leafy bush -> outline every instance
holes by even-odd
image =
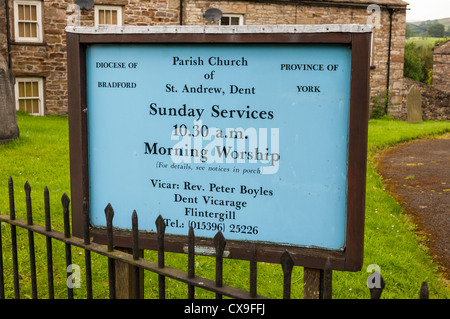
[[[418,46],[414,43],[408,43],[405,45],[404,64],[404,76],[412,79],[417,81],[421,81],[423,77],[422,71],[424,63],[420,57],[417,53]]]
[[[386,90],[383,94],[378,94],[371,97],[372,104],[372,108],[370,114],[370,118],[373,119],[380,119],[387,115],[387,109],[390,102],[389,99],[389,91]]]
[[[424,83],[431,86],[432,82],[433,57],[432,46],[417,45],[414,43],[408,43],[405,45],[404,64],[404,76]]]
[[[428,36],[433,37],[444,37],[445,33],[445,27],[444,25],[439,23],[435,23],[435,24],[430,25],[427,30],[427,32]]]

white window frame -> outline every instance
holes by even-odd
[[[239,18],[239,24],[237,25],[243,25],[244,19],[244,15],[242,14],[224,14],[223,13],[222,18]],[[221,23],[221,20],[219,20],[219,25],[223,25]]]
[[[99,24],[99,10],[112,10],[117,11],[117,20],[118,24],[115,26],[122,26],[123,22],[122,21],[122,6],[99,5],[98,5],[95,5],[94,8],[94,22],[95,26],[107,26],[109,25],[100,24],[102,25]]]
[[[37,82],[38,84],[38,97],[35,99],[38,99],[39,103],[38,104],[38,113],[26,113],[33,115],[40,116],[44,116],[44,97],[43,78],[39,77],[16,77],[15,85],[16,107],[17,112],[19,109],[19,100],[24,99],[30,99],[26,97],[22,98],[19,97],[19,82]]]
[[[14,18],[15,42],[28,42],[39,43],[43,41],[43,35],[42,12],[42,1],[15,0],[14,3]],[[19,5],[31,5],[36,6],[36,15],[37,21],[36,19],[37,29],[37,37],[19,37]]]

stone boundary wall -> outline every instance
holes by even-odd
[[[433,87],[450,93],[450,39],[448,41],[437,46],[433,48]]]
[[[422,96],[422,114],[423,120],[450,120],[450,92],[446,92],[429,86],[421,82],[416,81],[405,77],[404,80],[404,88],[405,96],[402,103],[401,113],[400,120],[407,120],[406,93],[412,85],[416,85],[419,89]]]

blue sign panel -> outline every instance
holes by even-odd
[[[131,230],[131,212],[138,211],[140,230],[156,231],[155,220],[159,214],[165,219],[167,234],[186,235],[191,225],[198,237],[212,237],[220,230],[227,239],[281,244],[337,250],[345,248],[350,94],[351,48],[338,44],[314,45],[294,44],[284,45],[228,44],[93,44],[86,51],[90,204],[91,223],[96,227],[106,226],[104,210],[109,202],[114,208],[114,226]]]

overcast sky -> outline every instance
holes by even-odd
[[[409,4],[407,14],[407,22],[415,21],[430,20],[443,18],[450,17],[450,0],[403,0]]]

